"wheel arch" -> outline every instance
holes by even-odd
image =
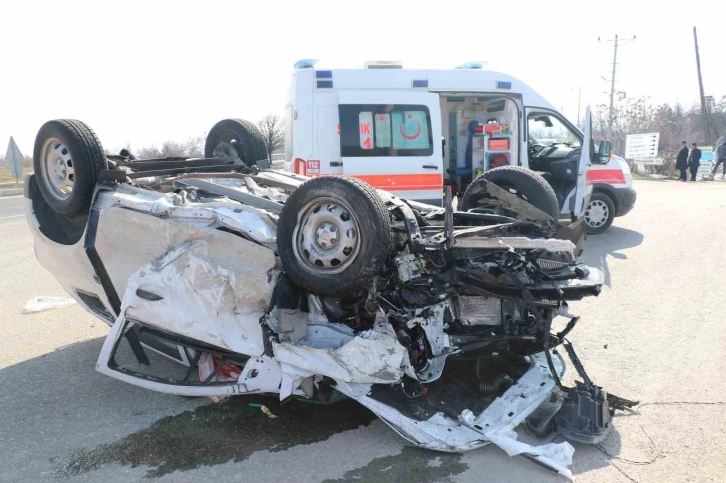
[[[614,205],[615,209],[616,217],[622,203],[616,188],[611,185],[604,183],[595,183],[593,186],[593,193],[601,193],[606,195],[610,198]]]

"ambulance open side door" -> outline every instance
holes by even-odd
[[[364,180],[376,188],[387,190],[396,196],[442,207],[443,185],[442,129],[439,95],[426,92],[419,92],[379,90],[373,91],[352,90],[339,92],[339,129],[343,174]]]
[[[575,203],[573,209],[573,214],[575,218],[579,218],[584,215],[585,210],[590,201],[593,187],[587,181],[587,172],[595,156],[594,142],[592,138],[592,128],[591,109],[588,104],[585,111],[583,139],[581,147],[581,152],[578,167],[578,173],[575,196]]]

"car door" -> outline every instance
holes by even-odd
[[[584,213],[592,193],[592,185],[587,184],[587,171],[591,165],[595,152],[592,136],[592,126],[591,109],[588,104],[585,111],[583,138],[578,168],[578,173],[575,196],[575,203],[573,213],[576,218],[580,218]]]
[[[425,92],[383,91],[340,91],[339,98],[340,143],[343,174],[364,180],[376,188],[387,190],[399,197],[441,206],[443,194],[443,172],[441,115],[438,95]]]

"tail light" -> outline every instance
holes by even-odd
[[[305,176],[307,175],[306,161],[300,158],[296,158],[294,161],[294,172],[297,174]]]

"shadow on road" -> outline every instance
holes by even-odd
[[[580,258],[587,265],[600,269],[604,274],[606,286],[611,287],[612,280],[608,264],[608,256],[618,259],[627,259],[627,255],[621,251],[638,246],[643,242],[644,238],[643,234],[633,230],[612,226],[605,232],[598,235],[591,235],[587,238],[583,252]]]
[[[93,472],[108,464],[144,468],[146,479],[204,467],[244,461],[256,452],[274,453],[326,440],[335,434],[369,425],[376,417],[355,401],[345,401],[329,406],[293,402],[282,405],[275,397],[239,396],[218,404],[211,404],[207,398],[189,399],[144,390],[98,374],[93,369],[104,338],[98,338],[74,344],[0,370],[0,414],[8,416],[0,419],[0,466],[10,481],[50,481],[57,478],[92,477]],[[464,455],[449,454],[408,447],[398,454],[375,459],[335,480],[380,483],[406,481],[425,483],[447,480],[450,475],[481,475],[484,470],[501,482],[528,481],[561,482],[563,478],[519,457],[508,457],[503,451],[492,445]],[[608,458],[596,449],[585,445],[577,445],[572,469],[576,475],[610,464]],[[608,452],[618,454],[621,438],[614,430],[607,442]],[[272,420],[257,408],[248,406],[253,402],[265,404],[278,417]],[[400,478],[417,467],[418,480]],[[174,364],[151,353],[153,364]],[[522,439],[534,444],[546,443],[523,434]],[[389,438],[399,439],[392,430]],[[358,451],[354,444],[348,450]]]
[[[42,442],[39,448],[25,455],[32,461],[23,461],[22,455],[0,456],[0,467],[8,468],[30,481],[40,481],[28,472],[34,467],[41,473],[69,477],[93,471],[107,464],[115,463],[133,467],[148,467],[147,477],[158,477],[171,472],[244,460],[256,451],[282,451],[294,446],[326,440],[334,434],[368,425],[376,418],[372,413],[355,401],[343,401],[331,407],[294,401],[283,405],[276,398],[261,396],[239,396],[214,405],[208,398],[185,398],[144,390],[96,373],[94,367],[104,339],[100,338],[67,346],[45,355],[0,370],[0,414],[13,416],[0,419],[0,434],[4,435],[0,448],[24,447],[30,441]],[[258,408],[248,406],[253,402],[265,404],[278,417],[272,420]],[[152,364],[174,364],[151,353]]]

